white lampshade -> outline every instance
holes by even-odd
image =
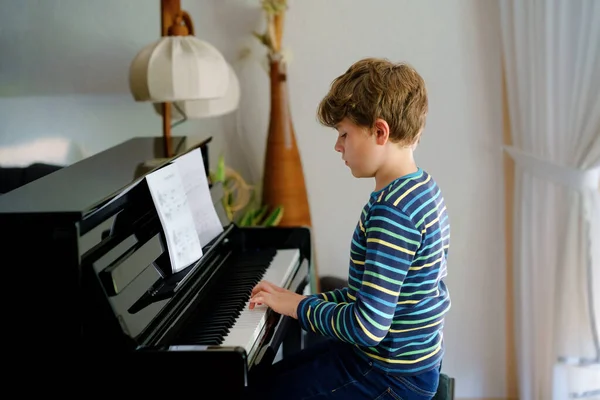
[[[199,119],[224,115],[235,111],[238,107],[240,99],[240,88],[239,81],[232,67],[228,63],[229,77],[227,90],[224,97],[212,99],[195,100],[177,101],[173,103],[177,107],[171,107],[171,119],[180,119],[184,116],[179,112],[179,108],[184,113],[186,118],[191,119]],[[155,111],[161,116],[163,109],[161,103],[154,103]]]
[[[213,99],[224,97],[229,86],[229,68],[222,54],[212,45],[193,36],[165,36],[143,48],[131,62],[129,80],[131,93],[136,101],[169,102],[185,100]]]

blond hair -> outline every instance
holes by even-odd
[[[355,63],[343,74],[335,79],[332,83],[329,91],[319,104],[317,115],[320,123],[329,127],[334,127],[345,118],[360,126],[371,128],[379,117],[388,123],[390,130],[389,137],[391,141],[408,145],[412,145],[418,142],[425,123],[428,106],[427,90],[423,79],[410,65],[403,63],[393,63],[386,59],[374,58],[366,58]]]

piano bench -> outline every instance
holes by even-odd
[[[455,379],[443,373],[440,374],[440,375],[438,388],[435,395],[431,400],[454,400],[455,396]]]

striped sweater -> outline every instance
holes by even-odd
[[[348,287],[307,297],[301,301],[297,309],[299,322],[303,328],[353,344],[357,352],[383,371],[401,375],[414,375],[439,366],[444,353],[442,330],[445,316],[451,304],[448,290],[442,280],[447,274],[446,264],[450,232],[447,212],[440,189],[428,173],[419,168],[417,172],[398,178],[381,190],[372,193],[368,202],[363,209],[351,240]]]

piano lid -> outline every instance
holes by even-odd
[[[136,180],[135,173],[139,165],[156,157],[158,147],[162,142],[162,138],[156,137],[138,137],[126,141],[118,145],[73,164],[0,196],[0,214],[29,214],[33,213],[66,214],[73,214],[73,218],[80,219],[89,211],[114,197],[129,185]],[[175,137],[174,140],[185,141],[185,137]],[[209,142],[210,138],[194,148],[204,145]]]

